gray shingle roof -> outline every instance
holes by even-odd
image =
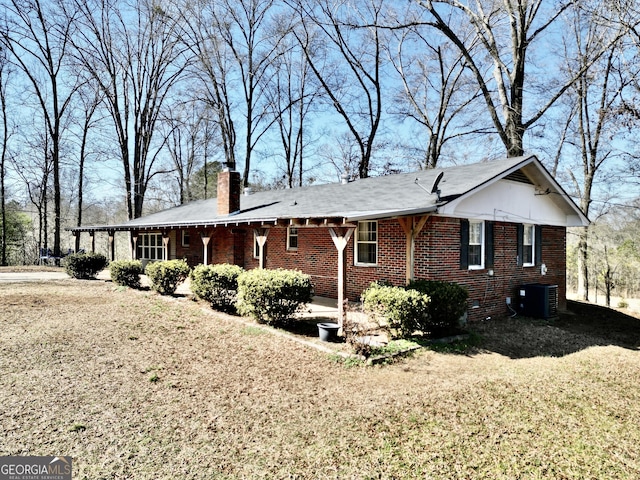
[[[218,216],[217,211],[217,199],[196,201],[149,215],[118,225],[74,228],[73,230],[128,230],[134,228],[174,227],[191,225],[196,226],[227,224],[241,224],[296,219],[337,219],[351,221],[367,218],[381,218],[424,213],[436,211],[437,207],[478,189],[490,182],[533,163],[545,172],[544,168],[534,156],[497,160],[467,165],[361,179],[345,184],[334,184],[316,185],[290,189],[259,192],[242,196],[240,211],[227,216]],[[439,184],[440,196],[430,193],[433,182],[442,171],[443,175]],[[561,191],[560,187],[552,180],[553,184]]]

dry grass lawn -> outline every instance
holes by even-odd
[[[640,358],[637,320],[607,315],[585,318],[583,313],[553,323],[520,319],[496,320],[476,326],[481,344],[460,354],[426,350],[394,364],[375,367],[349,366],[326,353],[242,323],[236,318],[212,312],[187,299],[166,299],[149,292],[117,288],[103,281],[70,280],[45,283],[0,284],[0,430],[0,455],[71,455],[74,459],[74,479],[350,478],[491,479],[640,478]]]

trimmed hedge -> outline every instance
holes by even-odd
[[[441,281],[421,280],[417,280],[410,282],[407,288],[418,291],[429,296],[431,300],[429,306],[431,329],[444,329],[457,327],[467,310],[468,293],[467,289],[455,283]]]
[[[230,264],[218,264],[214,265],[199,265],[192,270],[189,276],[191,281],[190,287],[192,292],[201,299],[210,302],[213,308],[228,312],[235,312],[235,303],[237,298],[238,284],[238,276],[244,272],[243,268],[239,266]]]
[[[411,336],[417,331],[424,331],[425,326],[429,324],[429,297],[415,290],[408,290],[404,288],[384,285],[374,282],[362,294],[363,307],[365,312],[372,314],[381,327],[386,330],[391,338],[405,338]]]
[[[123,260],[119,261],[114,261],[109,264],[109,267],[111,279],[114,283],[121,286],[125,286],[133,288],[140,288],[141,285],[140,280],[140,276],[143,272],[142,263],[138,260]]]
[[[160,261],[147,264],[145,272],[149,279],[152,289],[163,295],[170,295],[174,294],[177,288],[188,276],[190,272],[190,268],[185,260],[170,260],[166,261]]]
[[[287,324],[297,312],[303,309],[306,304],[312,302],[313,292],[313,287],[310,276],[299,271],[282,269],[269,270],[265,269],[255,269],[243,272],[238,278],[238,294],[237,309],[240,314],[252,317],[257,321],[266,323],[275,326],[282,326]]]
[[[105,255],[97,253],[77,253],[66,256],[64,259],[65,272],[71,277],[81,279],[95,279],[96,275],[106,267],[109,263]]]

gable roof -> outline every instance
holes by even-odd
[[[192,202],[129,221],[120,225],[75,227],[70,229],[75,231],[120,230],[249,224],[261,223],[266,224],[282,221],[303,225],[307,222],[330,224],[343,224],[365,219],[389,218],[430,213],[451,212],[447,207],[473,195],[510,175],[517,181],[528,182],[554,195],[553,202],[567,214],[567,226],[588,225],[588,220],[570,198],[545,169],[535,156],[526,156],[458,166],[361,179],[345,184],[315,185],[289,189],[258,192],[240,197],[240,210],[229,215],[217,215],[217,198]],[[431,192],[434,181],[443,174],[437,186],[439,194]]]

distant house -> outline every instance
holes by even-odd
[[[218,198],[193,202],[116,225],[76,227],[73,233],[107,231],[112,245],[115,232],[130,232],[132,257],[144,261],[183,258],[191,264],[233,263],[246,268],[287,268],[298,269],[312,276],[317,295],[337,298],[340,306],[344,298],[356,300],[372,281],[382,280],[402,286],[412,279],[434,279],[456,282],[467,287],[469,294],[469,319],[474,320],[509,314],[507,299],[515,303],[523,284],[558,285],[554,290],[559,308],[566,307],[566,227],[587,226],[589,221],[534,155],[454,167],[362,179],[351,182],[242,194],[239,172],[225,171],[218,175]]]

